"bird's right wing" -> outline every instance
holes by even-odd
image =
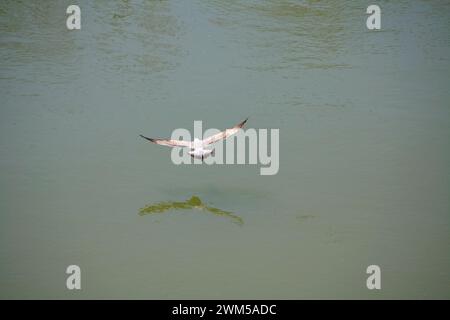
[[[139,135],[143,138],[153,143],[165,146],[174,147],[190,147],[192,146],[192,142],[190,141],[174,140],[170,139],[155,139],[146,137],[142,135]]]
[[[248,119],[248,118],[243,121],[232,128],[228,129],[225,130],[209,137],[203,140],[203,145],[208,145],[216,142],[222,139],[225,139],[232,135],[233,135],[238,132],[241,128],[243,128]]]

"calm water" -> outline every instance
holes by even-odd
[[[382,31],[370,32],[365,27],[367,1],[216,1],[81,1],[82,30],[67,31],[65,8],[74,1],[1,1],[0,6],[0,298],[450,298],[450,90],[450,6],[447,1],[376,1],[382,7]],[[176,128],[193,129],[193,120],[203,120],[205,127],[225,128],[249,116],[249,128],[280,128],[280,172],[274,176],[260,176],[258,166],[174,166],[168,149],[146,143],[138,135],[165,137]],[[75,292],[65,289],[67,265],[78,264],[82,271],[82,290]],[[382,291],[366,289],[366,268],[373,263],[382,267]]]

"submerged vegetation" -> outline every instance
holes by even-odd
[[[167,211],[174,210],[191,210],[195,209],[206,213],[210,213],[219,216],[227,217],[234,223],[239,225],[243,225],[243,219],[231,212],[208,206],[203,203],[200,198],[196,196],[192,196],[191,198],[183,202],[175,201],[166,201],[147,205],[139,210],[139,215],[149,215],[157,213],[163,213]]]

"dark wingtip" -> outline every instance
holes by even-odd
[[[154,142],[154,139],[146,137],[142,135],[138,135],[141,137],[149,141]]]
[[[238,124],[238,127],[241,128],[244,126],[247,121],[248,121],[249,117],[248,116],[245,120]]]

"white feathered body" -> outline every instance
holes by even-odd
[[[202,160],[210,156],[210,155],[214,154],[214,150],[212,149],[208,149],[203,147],[203,141],[196,138],[194,140],[193,147],[188,153],[191,157]]]

